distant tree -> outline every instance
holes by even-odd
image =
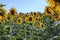
[[[3,7],[7,5],[1,4],[0,3],[0,7]]]

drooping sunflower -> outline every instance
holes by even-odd
[[[18,17],[17,22],[17,24],[22,24],[22,20],[24,20],[20,17]]]
[[[45,29],[45,27],[44,23],[41,22],[39,25],[40,30],[41,29]]]
[[[33,16],[32,15],[28,15],[30,16],[26,17],[25,21],[28,23],[30,22],[34,22],[35,20]]]
[[[9,13],[10,13],[11,16],[16,16],[17,14],[17,12],[15,8],[11,8]]]
[[[47,6],[46,5],[44,13],[47,15],[53,15],[54,13],[53,9],[51,7]]]

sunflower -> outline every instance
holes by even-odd
[[[22,18],[20,16],[17,20],[17,24],[22,24]]]
[[[5,19],[7,12],[4,8],[0,8],[0,22],[2,20],[3,21]]]
[[[48,0],[46,1],[50,3],[48,4],[52,7],[55,7],[56,5],[60,5],[60,0]]]
[[[46,5],[44,13],[47,15],[53,15],[54,13],[53,9],[51,7],[47,6]]]
[[[17,14],[17,12],[15,8],[11,8],[9,13],[11,14],[9,15],[16,16]]]
[[[25,17],[28,17],[30,15],[27,13],[26,12]]]
[[[26,20],[24,20],[28,23],[29,22],[34,22],[35,20],[33,16],[32,15],[28,15],[30,16],[26,17]]]
[[[41,22],[39,25],[40,29],[45,29],[45,25]]]
[[[46,1],[50,4],[48,5],[53,8],[54,6],[55,8],[55,1],[53,0],[48,0]]]
[[[7,17],[6,18],[7,22],[8,21],[12,19],[12,18],[13,17],[9,16]]]
[[[6,17],[7,12],[4,8],[0,8],[0,16]]]
[[[37,16],[36,19],[36,21],[40,21],[41,17],[42,16]]]
[[[33,12],[30,12],[30,15],[33,15]]]
[[[37,15],[37,12],[30,12],[30,15],[35,16]]]
[[[60,12],[60,5],[57,5],[55,8],[55,9],[59,14]]]

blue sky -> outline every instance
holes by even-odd
[[[33,11],[34,13],[34,11],[39,12],[37,11],[42,12],[44,12],[45,5],[46,7],[48,5],[46,1],[44,0],[0,0],[1,5],[2,4],[6,4],[8,6],[5,6],[5,8],[8,12],[11,7],[15,7],[16,8],[18,13],[21,12],[25,13]]]

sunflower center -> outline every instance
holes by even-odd
[[[17,21],[20,23],[20,20]]]
[[[32,21],[32,17],[31,18],[30,16],[29,21]]]
[[[35,11],[34,14],[35,15],[36,15]]]
[[[42,27],[43,29],[43,25],[41,25]]]
[[[11,14],[14,15],[14,10],[13,11],[12,9]]]
[[[47,10],[48,14],[52,14],[50,13],[52,12],[48,11],[48,7]]]

